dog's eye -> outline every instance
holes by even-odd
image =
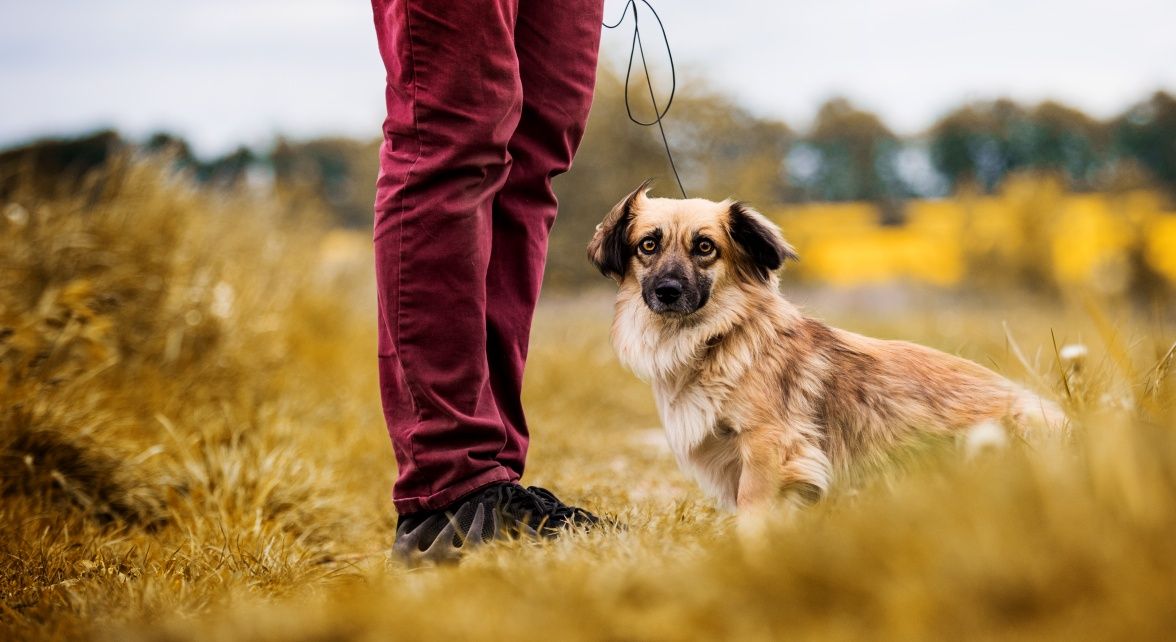
[[[646,254],[653,254],[658,248],[658,243],[655,238],[649,237],[642,240],[639,246],[642,252]]]
[[[711,254],[715,248],[713,242],[707,239],[700,239],[695,244],[695,253],[705,256]]]

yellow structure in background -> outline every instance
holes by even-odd
[[[904,225],[882,226],[878,209],[870,203],[828,203],[785,206],[770,213],[803,258],[795,271],[799,278],[847,286],[906,280],[949,287],[971,276],[1047,280],[1059,285],[1087,284],[1110,294],[1128,288],[1135,270],[1146,269],[1176,285],[1176,212],[1165,211],[1161,195],[1150,191],[1086,194],[1066,193],[1055,180],[1022,177],[1012,180],[1000,194],[992,196],[961,195],[950,199],[914,201],[906,203]]]
[[[1152,267],[1171,282],[1176,283],[1176,215],[1156,216],[1150,221],[1145,246],[1145,258]]]

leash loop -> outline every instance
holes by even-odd
[[[649,0],[639,0],[653,16],[657,22],[669,60],[671,76],[671,90],[664,109],[658,107],[647,62],[640,30],[638,0],[627,0],[620,16],[615,23],[602,22],[602,26],[607,29],[616,29],[622,25],[632,8],[633,33],[624,86],[625,108],[630,121],[642,127],[657,126],[662,139],[667,158],[683,198],[688,198],[681,179],[669,145],[663,122],[673,102],[676,92],[676,72],[672,52],[663,22]],[[630,100],[630,88],[634,59],[639,54],[654,114],[653,120],[643,121],[635,116]]]

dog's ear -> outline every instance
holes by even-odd
[[[620,282],[625,276],[632,253],[628,239],[629,227],[640,201],[645,198],[653,179],[648,179],[614,206],[601,223],[596,226],[596,231],[587,248],[588,257],[591,262],[603,275],[611,277]]]
[[[788,259],[795,260],[799,259],[794,249],[783,237],[778,227],[761,214],[743,203],[737,201],[730,204],[728,215],[728,227],[731,238],[744,255],[746,265],[750,267],[750,274],[761,280],[767,281],[771,273],[780,267]]]

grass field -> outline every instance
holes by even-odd
[[[812,314],[856,331],[915,340],[983,362],[1059,399],[1079,420],[1066,444],[1019,445],[970,459],[952,447],[921,454],[859,488],[840,492],[793,523],[773,525],[763,542],[737,542],[729,516],[718,513],[678,471],[664,442],[648,388],[620,369],[607,342],[609,292],[549,293],[538,314],[525,394],[534,440],[526,480],[626,522],[628,530],[575,534],[551,543],[507,542],[489,547],[454,567],[408,569],[387,558],[395,521],[389,499],[395,467],[380,413],[375,379],[373,287],[365,238],[325,232],[312,212],[283,199],[214,195],[191,190],[148,166],[131,165],[67,199],[16,198],[0,214],[0,639],[220,640],[553,639],[1165,639],[1176,630],[1176,385],[1171,310],[1075,296],[1052,300],[992,291],[958,293],[892,288],[852,292],[785,289]],[[1085,345],[1087,356],[1063,360],[1059,347]]]

